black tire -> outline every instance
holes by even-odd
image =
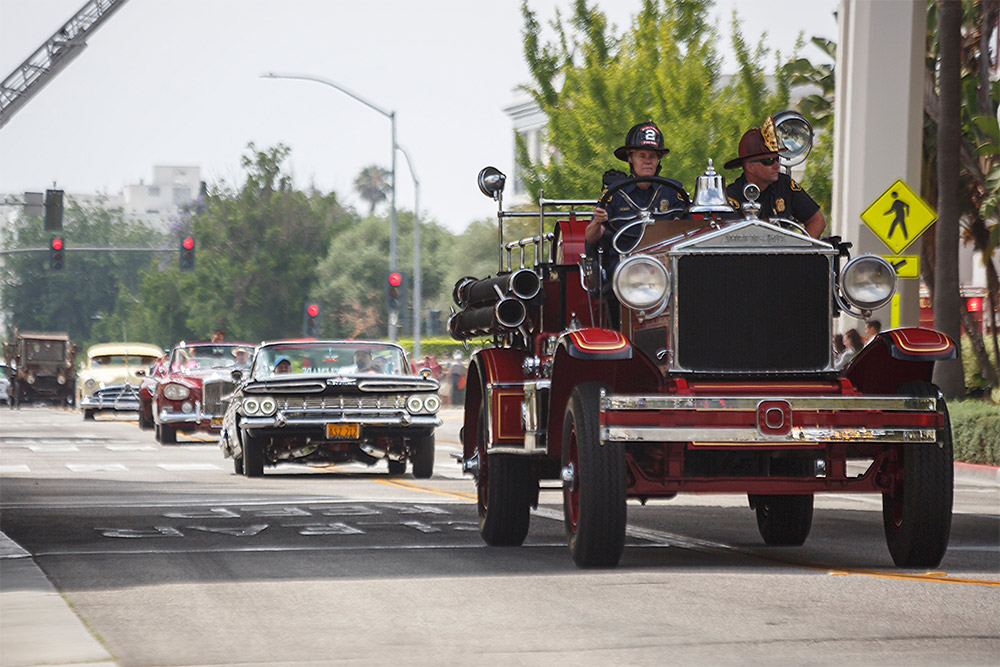
[[[481,404],[476,439],[479,467],[476,477],[478,523],[481,536],[486,544],[492,546],[519,546],[523,544],[530,526],[530,510],[534,497],[534,482],[528,461],[516,455],[487,455],[486,450],[486,406]]]
[[[758,495],[750,494],[749,499],[756,512],[756,518],[759,532],[765,543],[770,546],[802,546],[810,533],[813,515],[814,501],[814,494],[788,495]],[[779,475],[798,476],[809,476],[814,470],[814,461],[798,459],[780,460],[772,461],[772,472]]]
[[[563,483],[565,526],[572,558],[579,568],[612,567],[617,565],[623,553],[627,520],[627,488],[624,451],[620,445],[610,444],[603,447],[600,442],[598,420],[601,383],[592,382],[579,385],[573,391],[565,414],[563,430],[563,469],[572,471],[571,478]]]
[[[757,523],[760,534],[766,544],[772,546],[802,546],[809,535],[813,515],[814,497],[811,493],[807,495],[762,495],[754,497]]]
[[[415,478],[422,479],[427,479],[432,476],[435,462],[435,437],[433,433],[428,436],[411,440],[410,445],[410,451],[412,471]]]
[[[138,415],[138,423],[141,430],[149,430],[153,429],[154,425],[152,419],[145,416],[145,415],[140,408]]]
[[[94,410],[90,410],[84,409],[83,412],[83,419],[86,421],[90,420],[94,420]]]
[[[936,442],[899,446],[902,462],[902,480],[892,493],[883,493],[883,520],[888,549],[896,566],[912,568],[938,566],[943,558],[949,542],[953,497],[954,468],[950,422],[947,406],[937,387],[929,382],[917,381],[902,384],[896,392],[901,395],[934,396],[938,398],[938,409],[944,418],[944,426],[937,431]]]
[[[242,464],[244,475],[249,478],[262,477],[263,475],[265,459],[265,439],[252,437],[245,430],[242,434],[243,451]]]
[[[406,460],[397,460],[387,459],[388,473],[391,476],[401,476],[405,474],[406,468]]]
[[[172,427],[167,425],[155,425],[155,439],[162,444],[176,444],[177,440],[177,432],[176,427]]]
[[[244,475],[244,466],[242,457],[237,457],[233,456],[234,473],[237,475]]]

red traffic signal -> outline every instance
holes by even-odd
[[[191,250],[194,246],[194,241],[193,237],[188,236],[183,239],[182,244],[183,248],[187,250]]]
[[[394,287],[398,287],[402,282],[402,275],[400,272],[395,271],[388,273],[388,282],[390,286]]]
[[[981,312],[983,307],[982,301],[982,297],[969,297],[966,302],[967,312]]]
[[[180,249],[179,266],[181,270],[193,270],[195,261],[195,240],[193,236],[186,236],[181,239]]]
[[[306,312],[310,318],[314,318],[318,316],[319,312],[319,307],[317,303],[312,303],[307,306]]]
[[[62,270],[64,267],[64,243],[62,237],[53,237],[50,241],[50,251],[49,255],[50,265],[50,269],[57,270]]]

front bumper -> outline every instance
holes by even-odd
[[[159,424],[187,426],[194,429],[209,430],[220,430],[222,425],[222,416],[213,414],[203,409],[201,403],[195,403],[193,410],[190,412],[162,409],[157,414],[157,420]]]
[[[251,429],[269,429],[273,428],[320,427],[329,424],[358,424],[362,427],[405,428],[435,428],[444,422],[436,415],[412,415],[404,411],[378,412],[365,411],[356,413],[314,413],[310,414],[294,413],[290,414],[280,410],[271,416],[244,417],[239,421],[243,427]]]
[[[127,384],[107,387],[81,397],[78,408],[90,410],[138,411],[140,407],[138,388]]]
[[[822,446],[841,443],[911,444],[937,442],[937,430],[945,425],[935,397],[857,396],[718,396],[606,395],[602,392],[599,418],[601,443],[637,443],[688,442],[693,447],[725,447]]]

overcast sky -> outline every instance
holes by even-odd
[[[419,179],[422,215],[459,232],[472,220],[495,215],[494,204],[477,192],[476,174],[489,163],[510,174],[513,158],[512,125],[502,109],[514,101],[514,87],[530,82],[522,52],[520,0],[424,0],[420,2],[376,0],[131,0],[90,37],[88,48],[0,129],[0,194],[43,190],[55,185],[71,193],[120,192],[125,185],[151,179],[153,165],[198,165],[208,183],[242,181],[240,157],[251,140],[260,148],[283,143],[291,148],[290,166],[298,186],[334,190],[349,205],[366,208],[351,187],[355,176],[368,164],[391,165],[389,120],[333,88],[312,82],[262,79],[268,71],[304,74],[332,80],[386,110],[397,112],[397,141],[408,151]],[[836,39],[835,0],[717,0],[714,12],[728,46],[730,13],[736,7],[748,38],[766,29],[771,46],[789,54],[799,32]],[[85,4],[85,0],[0,0],[0,76],[5,77]],[[628,25],[641,6],[640,0],[603,0],[598,3],[619,28]],[[401,154],[398,158],[397,207],[413,210],[413,183]],[[545,25],[559,6],[567,14],[571,0],[528,0]],[[820,61],[822,55],[810,45],[803,54]],[[620,119],[622,135],[636,119]],[[563,193],[568,197],[585,197],[589,193]]]

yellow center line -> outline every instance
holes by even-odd
[[[413,483],[405,482],[397,480],[375,479],[376,482],[386,485],[429,493],[449,497],[457,498],[462,500],[477,501],[478,495],[464,492],[450,491],[435,488]]]

